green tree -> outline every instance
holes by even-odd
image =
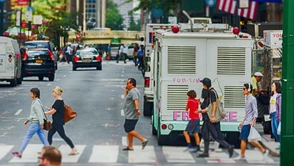
[[[111,28],[113,30],[122,30],[123,28],[123,18],[121,14],[120,14],[118,9],[118,5],[116,4],[111,0],[107,0],[106,7],[107,8],[106,11],[106,27]]]
[[[130,20],[130,22],[128,30],[139,31],[140,31],[140,24],[138,21],[136,24],[136,20],[135,22],[133,15],[131,15]]]

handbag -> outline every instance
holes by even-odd
[[[71,120],[77,116],[77,112],[74,110],[68,105],[64,105],[64,121],[65,123]]]
[[[42,120],[44,120],[44,124],[43,127],[44,125],[43,129],[45,130],[49,130],[52,129],[52,125],[50,121],[50,119],[49,121],[46,115],[44,110],[43,105],[39,99],[40,105],[41,103],[41,107],[43,111],[43,113],[45,118]]]
[[[211,90],[214,92],[214,93],[216,97],[216,107],[215,118],[214,116],[216,123],[219,122],[226,117],[226,113],[224,109],[223,104],[218,98],[217,96],[218,96],[214,89]],[[209,117],[210,119],[212,115],[212,110],[213,110],[211,101],[209,105],[207,108],[207,113]]]

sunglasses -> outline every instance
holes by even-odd
[[[245,88],[243,88],[243,90],[248,90]]]

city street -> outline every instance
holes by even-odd
[[[147,147],[141,151],[141,143],[137,140],[134,141],[134,151],[127,152],[122,150],[127,144],[127,139],[123,127],[124,120],[123,113],[124,89],[126,84],[127,78],[134,77],[137,81],[137,86],[141,93],[143,93],[143,76],[130,60],[125,64],[112,62],[103,62],[103,70],[99,71],[94,68],[80,68],[76,71],[72,71],[72,66],[64,63],[59,63],[54,82],[49,82],[47,78],[40,82],[37,77],[25,78],[22,85],[11,87],[5,83],[0,83],[0,166],[36,166],[38,154],[43,146],[36,134],[24,152],[22,159],[15,158],[11,153],[13,151],[18,151],[28,127],[23,125],[30,112],[31,99],[28,94],[31,87],[38,87],[41,91],[41,100],[45,106],[51,107],[55,99],[51,95],[52,89],[56,86],[60,86],[64,91],[63,96],[64,102],[77,111],[78,115],[77,117],[65,125],[66,133],[72,140],[79,152],[76,156],[69,156],[70,148],[56,133],[53,140],[53,145],[59,148],[62,154],[62,165],[71,166],[76,166],[80,165],[87,166],[122,165],[120,166],[137,165],[143,166],[162,165],[168,165],[172,166],[177,165],[224,165],[222,166],[235,165],[241,166],[250,165],[279,165],[279,158],[270,156],[267,163],[262,160],[262,154],[256,149],[246,150],[246,161],[236,161],[229,158],[227,150],[220,149],[215,145],[210,146],[215,149],[210,153],[210,158],[197,158],[195,153],[184,152],[185,147],[163,146],[158,146],[156,138],[151,132],[151,119],[142,115],[137,125],[136,130],[143,136],[149,139]],[[235,157],[241,152],[237,148],[233,157]]]

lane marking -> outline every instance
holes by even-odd
[[[121,75],[121,77],[124,77],[124,75]]]
[[[124,114],[124,110],[121,110],[121,116],[125,117],[123,116],[126,116]]]
[[[55,80],[57,81],[61,80],[59,79]]]
[[[0,145],[0,150],[1,148],[0,155],[0,160],[1,160],[5,157],[7,153],[11,151],[14,146],[10,145]]]
[[[19,115],[23,110],[24,109],[19,109],[15,114],[15,115]]]
[[[92,153],[89,160],[89,163],[116,163],[118,159],[119,151],[119,146],[117,145],[112,146],[102,145],[94,145],[92,151]]]
[[[33,163],[37,163],[38,161],[38,156],[39,156],[38,152],[40,152],[40,151],[44,145],[42,144],[29,144],[26,149],[24,154],[23,154],[21,159],[16,157],[14,157],[8,162],[11,163],[26,163],[30,162]]]
[[[66,75],[62,76],[65,77],[66,77]]]
[[[62,155],[62,162],[65,163],[74,163],[78,162],[78,161],[84,150],[86,146],[87,145],[75,145],[76,150],[77,148],[78,154],[74,155],[67,155],[70,153],[71,149],[68,145],[62,145],[57,149],[59,149]]]
[[[124,146],[128,146],[127,142],[127,138],[128,137],[124,136],[122,138],[122,145]]]
[[[153,146],[146,146],[144,150],[141,150],[142,146],[134,146],[135,151],[129,151],[128,156],[128,162],[131,163],[155,163],[156,161],[156,155]]]
[[[125,95],[121,95],[121,99],[124,99],[125,97]]]
[[[51,84],[52,83],[48,83],[47,86],[50,86]]]
[[[185,149],[185,147],[173,147],[163,146],[162,149],[162,151],[168,163],[194,163],[196,162],[193,157],[191,153],[183,153],[183,152]]]
[[[124,73],[124,71],[121,72]]]

